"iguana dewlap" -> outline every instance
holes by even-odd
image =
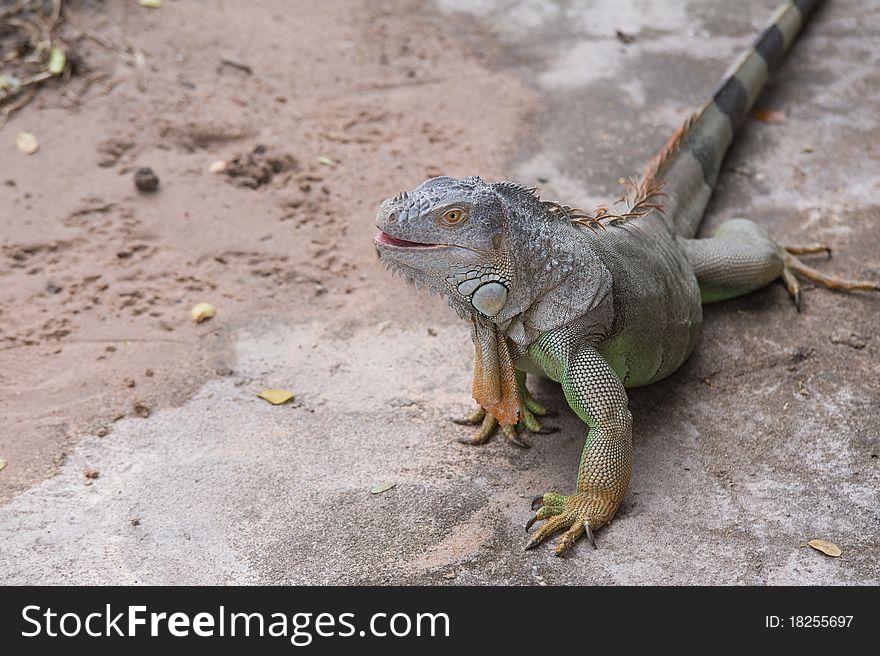
[[[879,290],[878,284],[834,279],[804,265],[794,255],[828,250],[822,245],[782,248],[757,224],[741,218],[723,223],[710,239],[694,239],[734,134],[819,0],[797,0],[781,5],[755,44],[734,64],[710,101],[687,121],[648,166],[643,178],[630,184],[624,201],[588,213],[541,199],[534,190],[515,183],[438,177],[383,202],[378,211],[375,244],[385,265],[417,283],[445,295],[460,316],[471,323],[476,353],[473,393],[481,408],[468,421],[483,424],[471,443],[482,443],[499,422],[509,440],[523,445],[518,429],[542,430],[536,416],[546,412],[525,390],[526,371],[560,382],[569,405],[588,427],[574,493],[564,495],[550,492],[535,500],[541,504],[527,528],[538,520],[547,520],[525,546],[531,548],[558,530],[566,529],[555,550],[562,554],[585,532],[588,536],[612,519],[628,487],[633,463],[632,424],[625,388],[652,383],[676,371],[695,347],[702,320],[701,304],[741,296],[781,278],[798,306],[801,302],[797,274],[834,289]]]

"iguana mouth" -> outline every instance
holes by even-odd
[[[379,229],[373,241],[379,244],[411,248],[415,247],[420,248],[444,246],[443,244],[423,243],[409,241],[397,238],[390,235]]]

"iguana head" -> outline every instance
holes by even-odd
[[[417,286],[423,285],[448,297],[451,305],[463,316],[478,313],[490,318],[498,316],[516,292],[510,241],[507,237],[510,213],[504,200],[494,188],[476,176],[460,180],[449,177],[437,177],[428,180],[412,191],[403,192],[381,204],[377,214],[376,224],[379,229],[375,242],[381,258],[389,268],[414,281]]]
[[[452,307],[464,318],[489,321],[506,329],[520,343],[529,334],[555,328],[595,307],[611,287],[607,271],[592,251],[591,239],[577,236],[584,232],[572,223],[574,211],[557,203],[541,200],[533,189],[511,182],[488,183],[477,177],[464,178],[437,177],[383,202],[377,211],[375,245],[384,264],[415,283],[447,296]]]

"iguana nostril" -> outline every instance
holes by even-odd
[[[397,218],[398,218],[396,213],[393,212],[388,215],[386,222],[388,224],[393,224],[397,222]]]

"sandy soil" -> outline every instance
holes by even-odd
[[[123,416],[140,416],[183,401],[208,378],[226,375],[235,367],[225,341],[226,330],[256,314],[299,319],[332,315],[340,330],[366,315],[376,321],[417,309],[412,296],[388,296],[385,274],[374,266],[371,217],[380,200],[439,172],[463,176],[478,171],[497,178],[531,96],[515,78],[485,70],[450,32],[451,26],[416,2],[221,2],[208,11],[198,3],[169,1],[156,11],[129,3],[82,1],[68,5],[82,29],[118,44],[128,37],[145,55],[143,67],[85,38],[76,38],[78,73],[67,86],[49,86],[0,133],[0,400],[0,456],[10,463],[0,478],[0,502],[56,471],[81,433],[105,434]],[[149,165],[161,180],[157,194],[136,191],[133,171]],[[218,307],[217,318],[197,326],[189,318],[190,307],[204,300]],[[29,157],[15,150],[15,135],[23,129],[35,133],[41,148]],[[489,115],[470,96],[474,88],[492,90],[497,104]],[[444,310],[416,301],[418,312],[445,318]],[[208,171],[217,160],[230,162],[226,174]],[[87,87],[95,72],[108,74]]]

